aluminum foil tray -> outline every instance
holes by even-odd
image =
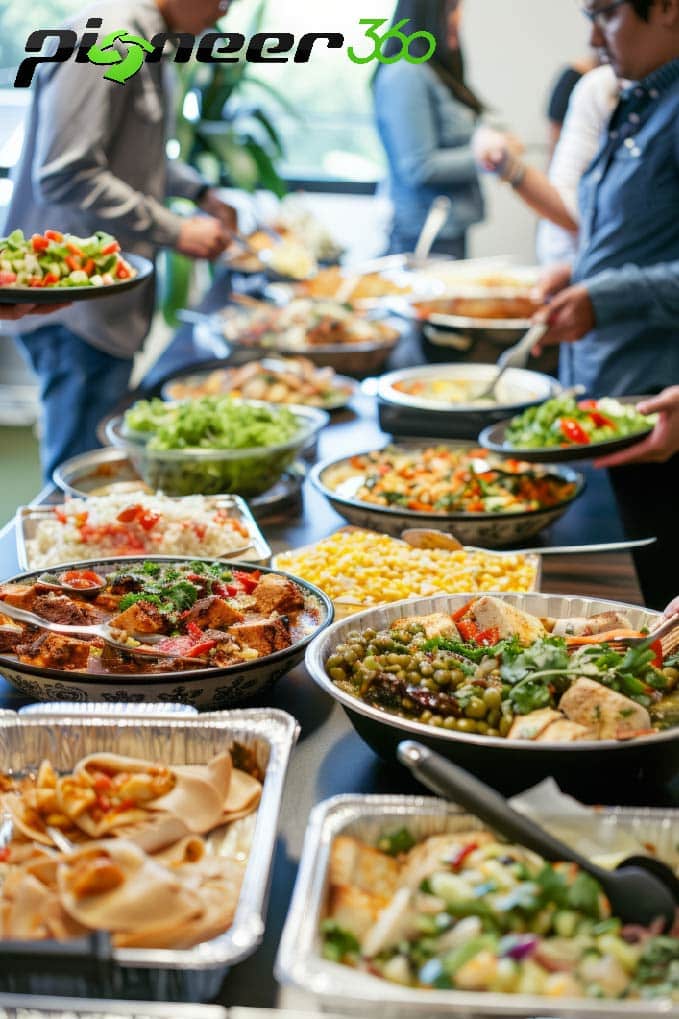
[[[57,1003],[54,999],[34,996],[0,995],[0,1019],[177,1019],[178,1013],[175,1005],[143,1002],[113,1002],[101,1000],[62,999]],[[181,1019],[226,1019],[227,1013],[222,1007],[205,1005],[185,1005],[181,1011]]]
[[[218,495],[205,497],[215,510],[222,509],[246,528],[250,537],[241,539],[243,545],[248,539],[253,544],[240,555],[232,556],[226,548],[221,558],[236,560],[259,565],[267,565],[271,557],[271,549],[255,520],[247,503],[241,497],[233,495]],[[15,516],[15,529],[17,557],[20,570],[31,570],[36,568],[30,554],[30,542],[35,538],[39,523],[53,515],[55,505],[19,506]],[[82,561],[87,561],[98,557],[89,550],[83,550]],[[203,558],[218,558],[218,556],[206,556]],[[182,501],[179,497],[173,501]],[[133,493],[130,498],[133,502]],[[153,557],[150,553],[147,558]]]
[[[327,889],[327,873],[331,843],[338,834],[352,835],[374,845],[383,834],[406,825],[417,840],[440,833],[484,828],[484,824],[454,805],[429,797],[342,795],[319,804],[311,814],[293,898],[284,929],[276,967],[277,978],[313,994],[322,1006],[357,1016],[385,1018],[407,1016],[428,1019],[446,1014],[471,1017],[495,1016],[528,1017],[552,1017],[558,1019],[651,1019],[656,1016],[679,1018],[679,1006],[663,1001],[628,1001],[584,999],[561,999],[513,994],[425,990],[404,987],[322,958],[319,933]],[[593,819],[593,825],[619,829],[655,846],[658,857],[679,868],[679,811],[626,808],[605,809]],[[540,818],[547,825],[558,818]]]
[[[259,769],[265,776],[258,812],[208,836],[212,853],[228,852],[233,840],[249,848],[249,858],[234,922],[226,933],[188,950],[111,949],[107,936],[64,942],[0,942],[0,992],[85,997],[198,1002],[214,997],[229,967],[253,953],[263,936],[271,868],[286,767],[300,730],[295,719],[284,712],[267,708],[208,713],[198,717],[127,712],[115,716],[98,716],[98,704],[80,704],[51,710],[48,714],[0,715],[0,760],[3,771],[20,772],[36,768],[45,756],[59,769],[70,769],[84,755],[101,750],[177,764],[202,763],[236,743],[253,752]]]

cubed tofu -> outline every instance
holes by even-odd
[[[233,607],[223,598],[216,596],[211,596],[198,600],[185,617],[187,622],[192,622],[202,628],[220,628],[243,621],[244,617],[242,613]]]
[[[629,618],[623,613],[616,611],[608,611],[588,618],[584,617],[577,617],[552,620],[551,632],[557,636],[567,636],[574,635],[581,636],[602,633],[616,629],[633,629]]]
[[[407,617],[397,620],[390,625],[392,629],[399,629],[409,625],[418,624],[423,627],[426,635],[430,639],[437,636],[449,637],[453,639],[459,639],[459,633],[451,617],[442,613],[435,613],[427,615]]]
[[[492,596],[482,596],[474,602],[469,614],[481,632],[495,627],[499,632],[500,638],[516,636],[522,645],[528,645],[540,638],[545,636],[546,632],[542,622],[537,618],[516,608],[508,603]]]
[[[351,837],[339,835],[332,844],[329,872],[330,883],[334,885],[353,885],[389,898],[397,888],[400,867],[396,859]]]
[[[60,670],[83,671],[87,666],[90,650],[89,643],[56,633],[42,633],[31,645],[19,645],[16,649],[17,656],[21,662],[35,666]]]
[[[545,708],[531,712],[526,715],[515,716],[508,734],[508,739],[531,740],[536,740],[547,727],[564,717],[560,712],[550,708]]]
[[[621,739],[628,738],[641,731],[647,731],[652,728],[650,717],[646,709],[631,699],[588,678],[580,677],[560,699],[560,709],[567,717],[591,730],[597,739]]]
[[[250,648],[257,651],[259,658],[290,646],[291,642],[290,633],[283,619],[277,619],[264,619],[235,624],[230,627],[229,634],[238,644],[242,648]]]
[[[130,606],[124,611],[110,620],[111,627],[127,631],[128,633],[151,634],[168,632],[169,628],[168,620],[162,614],[157,606],[149,602],[139,601]]]
[[[4,601],[8,604],[28,611],[32,611],[37,592],[36,585],[18,584],[6,584],[0,585],[0,601]]]
[[[593,732],[585,726],[563,717],[552,722],[535,738],[537,742],[571,742],[595,738]]]
[[[361,943],[367,932],[374,926],[380,913],[389,904],[389,898],[353,886],[331,885],[328,898],[328,917],[334,920],[342,929],[351,932]]]
[[[305,603],[303,592],[295,583],[288,578],[277,574],[264,574],[260,579],[254,591],[254,595],[258,611],[265,615],[269,615],[275,612],[282,614],[303,610]]]

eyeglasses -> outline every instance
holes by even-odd
[[[629,0],[613,0],[613,2],[594,9],[590,9],[584,6],[580,7],[582,13],[594,26],[604,31],[612,13]]]

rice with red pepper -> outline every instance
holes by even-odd
[[[26,542],[30,568],[45,568],[67,563],[114,556],[161,555],[183,555],[209,558],[227,555],[230,551],[246,544],[250,536],[247,526],[240,520],[229,515],[226,509],[216,507],[214,500],[198,495],[175,499],[164,496],[139,493],[127,493],[71,500],[54,508],[51,515],[38,523],[35,537]]]

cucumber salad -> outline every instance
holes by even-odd
[[[16,230],[0,240],[0,287],[37,288],[103,287],[131,279],[136,275],[135,269],[121,256],[119,244],[113,236],[100,230],[85,239],[51,229],[27,239],[21,230]]]

